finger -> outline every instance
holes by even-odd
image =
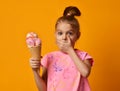
[[[30,59],[28,60],[35,62],[40,62],[40,60]]]
[[[40,60],[33,58],[28,59],[31,61],[35,61],[40,62]]]
[[[64,41],[60,40],[56,40],[58,44],[59,43],[62,43]]]
[[[61,41],[57,40],[57,42],[56,42],[59,47],[63,44]]]
[[[28,60],[31,62],[29,63],[36,64],[40,64],[40,61],[32,60]]]
[[[31,67],[36,66],[40,66],[40,61],[34,61],[30,60],[30,65]]]
[[[35,64],[37,63],[30,63],[30,65],[32,68],[39,67],[40,67],[40,64],[39,63]]]
[[[40,64],[29,64],[32,66],[40,66]]]
[[[33,69],[39,69],[41,67],[39,66],[32,66]]]
[[[67,36],[68,43],[72,42],[71,41],[71,40],[70,36]]]

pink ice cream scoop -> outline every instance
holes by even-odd
[[[41,45],[41,40],[39,39],[37,34],[33,32],[31,32],[27,34],[26,39],[27,46],[30,48],[31,47],[36,47]]]

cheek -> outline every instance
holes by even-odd
[[[76,39],[74,39],[73,38],[72,43],[75,43],[76,41]]]
[[[76,42],[78,39],[79,38],[75,37],[74,38],[73,37],[71,41],[73,46],[74,46]]]
[[[70,38],[72,39],[71,40],[72,42],[76,42],[77,38],[78,37],[74,36]]]
[[[56,40],[61,40],[61,37],[57,35],[55,37]]]

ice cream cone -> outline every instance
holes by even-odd
[[[41,58],[41,46],[37,46],[35,47],[31,47],[29,48],[31,55],[32,58],[39,61]]]
[[[26,42],[31,54],[31,57],[35,60],[40,61],[41,59],[41,40],[39,39],[37,34],[32,32],[31,32],[27,34],[26,38]],[[40,68],[36,69],[38,68],[35,69],[39,72],[40,70]]]
[[[31,56],[34,60],[40,61],[41,59],[41,46],[37,46],[35,47],[31,47],[29,48]],[[36,68],[37,72],[40,73],[40,68]]]

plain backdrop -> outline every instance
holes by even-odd
[[[120,91],[120,85],[119,87],[120,81],[120,38],[120,6],[119,8],[120,0],[1,0],[0,3],[0,91],[37,91],[37,89],[33,78],[33,74],[29,65],[29,61],[30,55],[29,51],[26,45],[26,34],[32,31],[38,34],[42,41],[42,56],[49,52],[53,51],[57,49],[55,42],[54,35],[55,28],[54,28],[57,18],[61,16],[65,7],[73,5],[78,7],[81,11],[82,14],[81,17],[75,17],[79,20],[81,28],[81,35],[80,39],[76,42],[76,48],[86,51],[94,58],[94,64],[92,68],[91,74],[88,78],[92,89],[92,91]]]

